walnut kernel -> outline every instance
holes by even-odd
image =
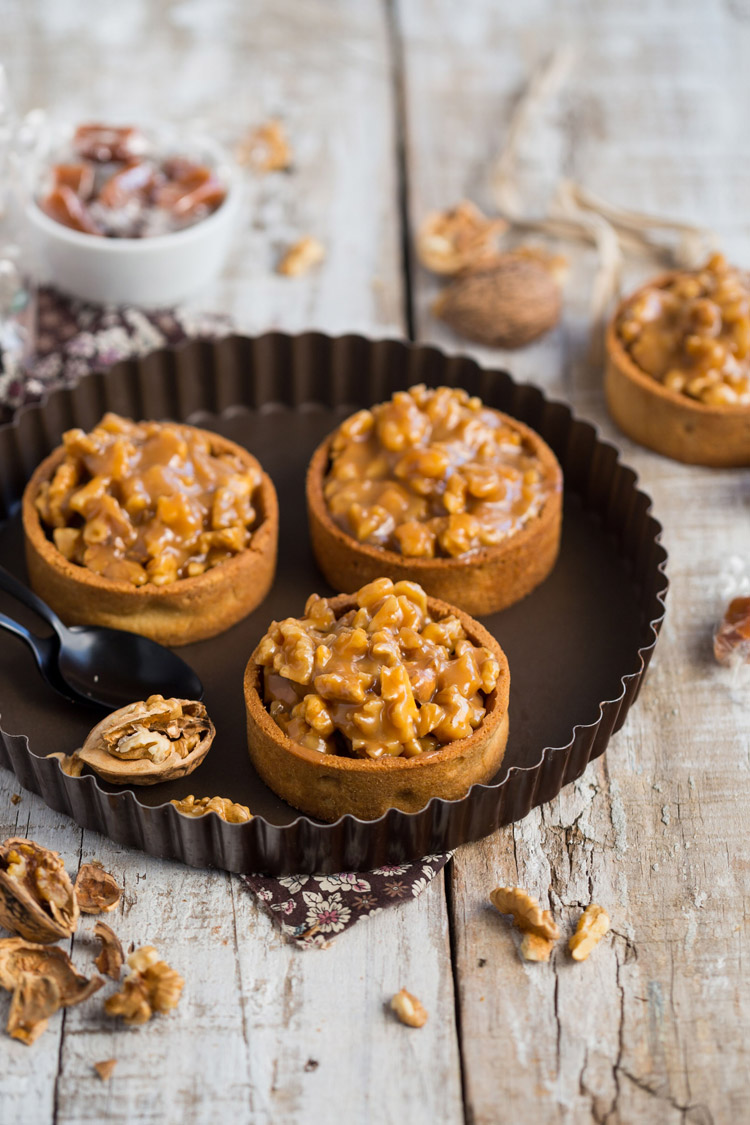
[[[403,988],[394,995],[390,1003],[391,1007],[401,1022],[410,1027],[421,1027],[427,1022],[428,1014],[418,998]]]
[[[575,933],[569,939],[569,948],[574,961],[584,961],[610,928],[610,920],[606,911],[601,907],[592,903],[584,911],[579,919]]]
[[[454,274],[481,261],[492,253],[498,237],[507,229],[508,223],[501,219],[489,219],[471,201],[464,200],[450,210],[430,212],[417,233],[416,246],[418,258],[425,267],[436,273],[446,275]]]
[[[321,263],[325,257],[325,248],[320,241],[311,236],[306,236],[288,248],[277,265],[277,273],[287,276],[300,276]]]
[[[253,819],[253,815],[247,806],[233,802],[230,799],[216,796],[211,798],[205,797],[198,798],[190,795],[182,799],[173,799],[170,803],[175,806],[178,812],[191,817],[199,817],[214,811],[222,819],[230,823],[244,823]]]
[[[522,931],[553,942],[559,938],[560,932],[549,910],[542,911],[537,901],[530,896],[522,887],[497,887],[490,893],[490,901],[501,914],[512,915],[516,926]]]
[[[122,989],[105,1001],[105,1012],[112,1017],[122,1016],[126,1025],[135,1025],[148,1022],[153,1014],[167,1011],[177,1006],[185,981],[180,974],[159,959],[156,949],[151,946],[144,946],[134,951],[126,960],[131,971],[124,981]]]
[[[266,173],[287,170],[292,163],[293,155],[282,121],[273,119],[252,129],[238,145],[235,154],[238,163],[252,167],[257,172]]]

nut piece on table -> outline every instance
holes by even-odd
[[[320,241],[311,236],[306,236],[288,248],[277,265],[277,273],[287,276],[300,276],[321,263],[325,257],[325,249]]]
[[[0,845],[0,923],[7,929],[32,942],[49,943],[69,937],[74,933],[79,921],[79,909],[73,886],[58,854],[26,838],[10,838]]]
[[[105,780],[117,784],[127,783],[148,785],[188,775],[203,761],[214,739],[215,729],[202,702],[152,696],[145,701],[131,704],[108,715],[90,732],[77,756]]]
[[[88,914],[98,914],[112,911],[117,907],[121,899],[123,891],[111,874],[105,871],[101,864],[95,863],[81,865],[75,883],[74,888],[79,907],[82,912]]]
[[[48,947],[16,938],[0,939],[0,986],[13,993],[7,1026],[8,1034],[30,1046],[46,1029],[49,1017],[59,1009],[76,1005],[95,993],[105,983],[98,976],[89,980],[75,970],[67,953],[57,947]]]
[[[401,1022],[408,1026],[415,1027],[422,1027],[426,1022],[429,1015],[419,1000],[404,988],[394,995],[390,1003],[391,1007]]]
[[[184,984],[184,978],[160,959],[156,950],[153,946],[145,946],[138,949],[127,958],[127,963],[131,971],[123,983],[123,988],[105,1001],[105,1010],[110,1017],[122,1016],[127,1026],[145,1023],[156,1013],[165,1012],[177,1006]]]
[[[170,802],[181,814],[196,818],[214,812],[222,819],[230,823],[244,823],[253,819],[253,815],[248,807],[231,801],[230,799],[217,796],[211,798],[205,797],[198,798],[190,795],[182,799],[174,799]]]
[[[610,928],[610,920],[606,911],[601,907],[592,903],[584,911],[579,919],[575,933],[569,939],[569,948],[574,961],[584,961]]]
[[[45,757],[58,759],[62,772],[71,777],[80,777],[82,773],[84,764],[76,752],[72,755],[68,755],[63,752],[52,752]]]
[[[525,346],[552,329],[559,320],[561,308],[561,290],[551,268],[526,253],[509,252],[498,256],[457,277],[439,296],[433,307],[433,313],[460,335],[484,344],[512,349]]]
[[[721,665],[736,666],[745,663],[750,663],[750,596],[735,597],[730,603],[714,636],[714,656]]]
[[[95,964],[100,971],[115,981],[119,981],[123,964],[125,959],[122,945],[112,929],[100,920],[94,927],[94,934],[100,940],[102,948],[95,960]]]
[[[93,1066],[101,1080],[105,1082],[109,1081],[117,1064],[117,1060],[113,1058],[105,1060],[99,1062],[95,1062]]]
[[[494,253],[498,237],[508,228],[508,223],[501,219],[488,219],[472,201],[464,200],[451,209],[444,211],[435,211],[428,214],[417,233],[416,248],[418,258],[425,267],[438,274],[451,275],[475,265]]]
[[[520,950],[523,959],[531,961],[548,961],[556,940],[559,938],[559,928],[553,919],[549,910],[542,911],[538,903],[523,888],[497,887],[490,893],[490,901],[501,914],[511,915],[517,928],[524,934]]]
[[[293,154],[282,122],[274,119],[252,129],[237,146],[235,156],[238,163],[249,166],[258,172],[264,173],[287,170],[292,162]]]

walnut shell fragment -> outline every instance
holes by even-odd
[[[60,767],[63,773],[72,777],[81,777],[84,764],[79,757],[77,753],[70,755],[60,751],[51,753],[45,756],[51,758],[56,758],[60,763]]]
[[[107,1014],[114,1017],[122,1016],[126,1025],[137,1025],[149,1021],[153,1014],[165,1012],[177,1006],[185,982],[180,974],[159,959],[156,949],[151,946],[144,946],[134,951],[126,960],[131,971],[123,983],[122,989],[106,1000],[104,1006]]]
[[[125,959],[122,945],[112,929],[100,920],[94,927],[94,934],[100,940],[102,949],[95,959],[95,964],[100,971],[115,981],[119,981],[123,964]]]
[[[437,274],[451,275],[476,265],[494,253],[498,237],[509,227],[504,219],[488,219],[477,206],[468,200],[463,200],[454,207],[445,211],[434,211],[428,214],[417,233],[416,242],[417,257],[424,266]]]
[[[153,695],[145,701],[133,703],[108,715],[90,732],[77,756],[105,780],[117,784],[150,785],[188,775],[203,761],[214,739],[215,729],[202,702]]]
[[[79,907],[82,912],[88,914],[98,914],[112,911],[117,907],[121,899],[123,891],[111,874],[105,871],[101,865],[96,863],[83,864],[78,873],[75,883],[74,888]]]
[[[230,799],[216,796],[211,798],[206,797],[196,798],[193,794],[181,799],[173,799],[170,803],[183,815],[196,818],[214,812],[222,819],[230,823],[244,823],[253,819],[253,815],[248,807],[231,801]]]
[[[10,838],[0,845],[0,925],[32,942],[49,943],[69,937],[74,933],[79,921],[79,909],[72,883],[58,854],[30,840],[23,838]]]
[[[413,1027],[423,1027],[428,1018],[428,1013],[417,997],[402,988],[399,992],[394,995],[390,1003],[392,1009],[403,1024]]]
[[[574,961],[584,961],[610,928],[610,920],[606,911],[601,907],[593,903],[586,907],[579,919],[576,930],[569,940],[569,948]]]
[[[558,322],[561,310],[561,290],[550,267],[528,254],[509,252],[458,276],[439,296],[432,311],[460,335],[484,344],[512,349],[523,347],[552,329]]]
[[[40,945],[18,938],[0,939],[0,986],[13,993],[7,1027],[9,1034],[30,1046],[46,1029],[49,1017],[61,1008],[71,1007],[85,1000],[101,988],[104,982],[99,976],[89,980],[75,970],[68,955],[61,948]]]

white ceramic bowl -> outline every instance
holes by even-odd
[[[90,235],[73,230],[47,216],[33,198],[27,205],[26,214],[30,238],[40,280],[74,296],[96,303],[131,304],[150,307],[171,306],[191,296],[213,280],[221,271],[232,243],[240,211],[240,186],[236,169],[217,146],[205,141],[200,145],[227,189],[226,198],[216,211],[204,219],[182,230],[154,237],[136,238],[109,238]]]

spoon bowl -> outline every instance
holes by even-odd
[[[129,632],[98,626],[65,626],[49,606],[10,573],[0,566],[0,588],[16,598],[43,618],[54,630],[54,637],[39,637],[4,615],[0,615],[0,627],[22,638],[32,650],[41,673],[48,684],[70,701],[78,701],[113,709],[144,699],[153,694],[184,699],[201,700],[204,689],[199,677],[185,661],[169,649],[148,638]]]

